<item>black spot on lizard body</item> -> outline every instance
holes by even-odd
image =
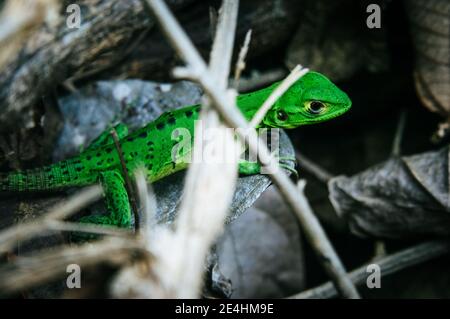
[[[173,117],[169,117],[168,122],[168,123],[172,125],[176,123],[176,118],[172,116]]]

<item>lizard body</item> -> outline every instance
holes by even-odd
[[[122,163],[119,157],[119,152],[109,131],[105,131],[89,147],[77,156],[45,167],[22,171],[0,174],[0,190],[16,192],[25,191],[48,191],[65,188],[85,186],[99,182],[103,185],[109,216],[88,216],[81,218],[82,222],[129,227],[131,220],[131,210],[122,172]],[[173,131],[178,128],[187,129],[192,137],[194,136],[194,123],[199,118],[200,105],[193,105],[162,114],[158,119],[130,134],[126,126],[122,124],[115,126],[128,175],[132,178],[134,169],[145,166],[148,181],[153,182],[187,167],[186,163],[182,161],[173,162],[172,150],[174,145],[180,141],[172,138]],[[261,127],[293,128],[303,125],[321,122],[338,116],[346,112],[351,107],[351,102],[347,95],[324,76],[315,72],[309,72],[295,83],[271,108],[259,126]],[[237,96],[237,106],[249,121],[265,100],[279,83],[275,83],[269,87]],[[259,165],[243,162],[240,166],[240,173],[255,174],[259,172]]]

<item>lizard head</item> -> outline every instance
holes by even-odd
[[[315,72],[308,72],[288,89],[278,100],[266,115],[263,121],[263,125],[268,127],[293,128],[303,125],[311,124],[328,120],[336,117],[344,113],[350,109],[351,105],[351,101],[347,94],[341,90],[322,74]]]

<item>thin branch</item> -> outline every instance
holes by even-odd
[[[130,230],[111,226],[108,227],[91,224],[72,222],[66,222],[51,220],[46,223],[47,230],[54,231],[74,232],[85,233],[96,235],[104,235],[120,237],[129,236],[133,234]]]
[[[263,142],[259,143],[255,130],[249,130],[253,134],[244,133],[245,130],[236,130],[239,137],[243,142],[249,137],[248,141],[249,151],[254,154],[258,154],[259,161],[268,167],[270,172],[274,172],[270,176],[288,203],[296,213],[304,229],[306,236],[319,258],[323,266],[336,285],[342,296],[349,298],[358,298],[359,295],[355,287],[347,275],[344,267],[315,215],[309,210],[303,208],[307,205],[306,199],[303,194],[299,194],[296,187],[279,167],[278,162],[271,154]],[[242,114],[237,108],[234,101],[230,100],[227,93],[217,88],[217,83],[199,54],[187,36],[163,2],[159,0],[147,0],[165,34],[176,51],[186,61],[188,68],[180,69],[173,73],[177,76],[188,76],[202,85],[206,94],[211,98],[212,104],[220,114],[225,122],[232,127],[239,128],[250,128]]]
[[[216,33],[211,53],[209,69],[213,78],[215,78],[217,84],[221,90],[225,90],[227,86],[229,77],[234,43],[239,1],[232,2],[234,1],[224,0],[219,13],[219,17],[216,29]]]
[[[206,99],[203,105],[199,123],[197,123],[196,131],[220,127],[222,131],[214,130],[214,135],[207,141],[203,140],[201,134],[196,134],[194,138],[194,160],[188,170],[184,188],[183,197],[174,231],[157,229],[157,233],[162,234],[158,239],[158,248],[152,268],[158,280],[149,282],[153,289],[142,289],[140,293],[176,298],[182,297],[187,298],[198,297],[202,282],[205,258],[211,246],[222,230],[229,205],[232,199],[237,178],[237,156],[230,164],[225,161],[197,162],[195,152],[202,152],[207,147],[212,153],[220,154],[224,145],[234,145],[233,135],[221,124],[218,114],[212,107],[211,99]],[[169,40],[176,48],[188,48],[186,52],[178,52],[186,61],[186,67],[174,69],[174,74],[189,78],[196,78],[206,73],[211,85],[221,92],[223,98],[228,103],[236,98],[227,90],[239,2],[234,0],[225,0],[219,12],[209,69],[205,64],[166,6],[160,1],[147,1],[157,18],[163,21],[162,30],[175,36]],[[224,143],[224,136],[230,143]],[[139,294],[138,288],[133,290]],[[123,276],[128,276],[124,271]]]
[[[392,147],[391,155],[392,157],[396,157],[401,155],[401,145],[403,137],[405,127],[406,123],[406,119],[407,113],[405,109],[403,109],[400,114],[393,142]]]
[[[425,262],[437,257],[441,256],[450,252],[450,242],[445,240],[441,240],[437,241],[430,241],[406,249],[388,256],[375,262],[380,268],[382,276],[386,276],[409,267]],[[306,299],[329,298],[337,297],[338,293],[331,282],[328,282],[317,287],[292,296],[289,298],[296,299]],[[367,271],[367,267],[369,263],[350,272],[350,277],[353,283],[359,285],[365,283],[369,274]]]
[[[0,254],[6,253],[16,245],[18,241],[22,241],[43,234],[48,227],[48,222],[54,220],[62,220],[77,212],[82,208],[96,201],[101,198],[103,191],[99,185],[95,185],[84,189],[72,196],[65,202],[57,205],[47,213],[40,217],[32,221],[26,223],[22,223],[8,228],[0,233]]]
[[[333,176],[332,174],[320,166],[315,163],[310,159],[301,153],[297,151],[296,152],[296,158],[299,163],[301,171],[302,170],[304,170],[316,177],[318,180],[326,184]]]
[[[152,227],[156,222],[156,217],[157,207],[156,198],[152,187],[147,182],[145,177],[145,173],[144,169],[138,169],[135,173],[136,188],[140,205],[140,210],[142,213],[142,217],[140,220],[141,224],[139,228],[142,235],[147,244],[151,243],[150,242],[150,231]]]
[[[245,60],[248,52],[249,46],[251,39],[252,30],[250,28],[246,34],[243,45],[240,50],[237,63],[235,69],[233,86],[235,90],[238,90],[239,86],[239,82],[241,77],[241,73],[242,73],[246,66]]]
[[[218,15],[217,11],[214,7],[210,6],[209,9],[210,27],[211,39],[214,39],[216,33],[216,29],[217,25]]]
[[[71,264],[76,264],[82,268],[98,264],[104,262],[116,265],[122,265],[139,255],[144,256],[148,256],[149,252],[144,250],[141,242],[133,239],[129,239],[113,237],[109,237],[101,241],[87,245],[75,246],[63,246],[46,250],[35,256],[25,257],[18,257],[8,263],[0,268],[0,295],[4,296],[8,295],[31,288],[58,278],[66,273],[67,266]]]
[[[240,92],[245,92],[254,90],[268,85],[273,83],[273,82],[281,80],[286,77],[287,73],[286,70],[279,68],[263,72],[253,71],[249,77],[241,77],[239,81],[239,85],[238,90]]]
[[[129,196],[129,201],[131,205],[133,212],[134,218],[135,230],[138,231],[140,223],[139,218],[138,210],[135,198],[135,193],[129,175],[124,158],[122,148],[116,130],[113,128],[110,132],[110,134],[113,139],[114,143],[119,159],[121,165],[122,175],[125,181],[125,187],[127,192]]]
[[[220,163],[194,162],[189,169],[184,190],[185,198],[180,205],[180,215],[177,221],[176,233],[182,240],[181,247],[185,247],[185,256],[181,261],[186,260],[183,269],[188,275],[179,277],[181,285],[177,288],[177,296],[184,297],[198,296],[202,282],[204,264],[207,254],[213,243],[222,231],[229,205],[232,199],[237,178],[237,156],[231,164],[227,164],[224,159]],[[210,59],[209,71],[216,88],[221,91],[226,92],[231,65],[239,1],[233,0],[224,0],[219,13],[215,36]],[[213,128],[222,128],[222,132],[226,133],[225,128],[220,122],[219,116],[215,110],[210,108],[212,102],[208,99],[200,117],[204,124],[200,129],[204,131]],[[216,130],[210,141],[210,147],[214,148],[215,152],[219,152],[223,148],[221,134]],[[203,153],[203,148],[208,147],[200,136],[195,135],[193,149]],[[232,134],[224,135],[229,142],[224,145],[234,145]],[[220,184],[215,181],[221,180]]]

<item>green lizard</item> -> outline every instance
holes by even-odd
[[[131,209],[122,171],[125,164],[129,177],[133,178],[133,171],[140,167],[145,167],[147,180],[153,182],[185,168],[188,164],[182,161],[173,162],[172,149],[177,142],[172,139],[172,132],[177,128],[185,128],[194,136],[194,121],[199,117],[200,105],[193,105],[162,114],[158,119],[130,134],[126,126],[122,124],[115,126],[124,162],[120,160],[119,150],[109,131],[105,131],[86,149],[77,156],[42,168],[0,174],[0,190],[13,192],[30,191],[47,191],[72,187],[80,187],[100,182],[103,187],[109,216],[86,216],[80,219],[81,222],[129,227],[131,223]],[[267,113],[259,127],[290,128],[324,121],[341,115],[351,107],[351,101],[348,96],[323,75],[315,72],[308,72],[284,93]],[[237,99],[237,105],[245,117],[249,120],[279,83],[275,83],[268,87],[251,93],[239,95]],[[260,169],[259,164],[242,161],[238,167],[241,174],[258,174]]]

